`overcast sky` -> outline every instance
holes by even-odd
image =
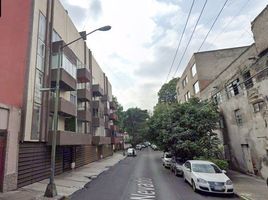
[[[88,37],[87,43],[97,61],[108,77],[112,85],[114,94],[125,109],[132,107],[138,107],[151,110],[157,101],[157,94],[162,84],[164,84],[181,36],[192,1],[193,0],[61,0],[79,31],[85,30],[90,31],[96,28],[106,25],[111,25],[112,29],[107,32],[101,32],[95,33]],[[224,48],[248,45],[253,43],[253,37],[250,25],[251,21],[264,9],[268,2],[267,0],[229,0],[201,50],[202,51]],[[183,39],[169,79],[174,76],[175,68],[179,68],[175,76],[180,76],[184,69],[192,54],[198,50],[206,34],[209,30],[215,18],[226,0],[209,0],[192,39],[186,54],[183,58],[181,65],[178,67],[178,64],[192,31],[205,0],[195,0],[193,10]]]

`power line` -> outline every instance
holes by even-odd
[[[221,32],[218,34],[217,35],[214,39],[213,42],[221,35],[226,32],[227,31],[225,31],[228,26],[233,22],[234,22],[234,20],[237,16],[238,18],[238,16],[247,5],[248,4],[250,0],[247,0],[245,3],[237,13],[237,14],[233,16],[223,28]]]
[[[226,3],[230,0],[226,0],[222,7],[220,11],[216,17],[213,23],[205,37],[203,41],[198,50],[199,52],[205,42],[209,34],[214,26],[220,15],[225,7]]]
[[[177,56],[178,51],[181,44],[181,42],[183,38],[188,22],[192,11],[193,5],[194,7],[195,0],[193,0],[188,14],[185,25],[184,26],[181,37],[180,37],[179,41],[174,57],[168,73],[165,83],[166,83],[173,67],[175,60]]]
[[[173,76],[175,77],[175,76],[177,72],[184,57],[188,47],[191,41],[197,26],[202,15],[204,10],[207,3],[207,0],[206,0],[203,6],[198,18],[193,30],[190,37],[185,49],[181,58],[177,67]]]

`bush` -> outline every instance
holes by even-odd
[[[218,159],[212,158],[198,157],[193,158],[196,160],[205,160],[215,163],[219,168],[223,170],[227,170],[229,167],[229,165],[227,161],[225,160]]]

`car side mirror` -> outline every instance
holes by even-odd
[[[224,170],[222,170],[222,173],[226,174],[227,172]]]

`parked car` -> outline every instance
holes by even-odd
[[[158,147],[154,144],[152,144],[151,147],[153,150],[158,150]]]
[[[225,193],[233,194],[234,190],[232,181],[225,175],[226,172],[213,163],[208,161],[194,160],[189,160],[184,163],[182,169],[183,167],[183,177],[185,181],[190,183],[192,187],[195,192],[198,190],[207,192],[218,193]]]
[[[142,146],[141,144],[142,148],[146,148],[146,147],[143,143]]]
[[[182,164],[182,159],[179,157],[177,157],[173,156],[171,160],[171,163],[170,168],[173,173],[174,171],[175,176],[179,175],[180,176],[184,175],[183,174],[182,167],[183,162]]]
[[[142,148],[142,147],[139,143],[137,146],[136,144],[136,149],[139,150],[143,149]]]
[[[133,148],[128,148],[127,152],[127,156],[134,156],[132,157],[136,156],[136,150]]]
[[[172,156],[170,152],[164,152],[163,156],[162,157],[162,162],[164,167],[169,168],[170,168],[171,164],[171,160]]]

